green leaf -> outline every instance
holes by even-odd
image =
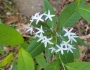
[[[50,49],[49,51],[50,46],[48,46],[47,48],[46,46],[45,53],[45,54],[47,62],[48,62],[52,54]]]
[[[48,0],[44,0],[44,12],[48,13],[48,10],[50,10],[50,14],[53,15],[55,15],[54,9],[53,8],[50,4]],[[50,28],[54,29],[56,25],[56,16],[52,17],[52,19],[53,21],[48,20],[47,23],[47,24]]]
[[[80,56],[80,54],[79,49],[77,44],[72,44],[75,45],[74,48],[77,48],[73,50],[73,54],[75,58],[79,58]]]
[[[6,65],[7,63],[9,66],[13,58],[13,54],[12,53],[10,54],[6,57],[0,62],[0,67],[2,67]]]
[[[4,68],[0,68],[0,70],[4,70]]]
[[[14,61],[13,64],[12,70],[18,70],[17,65],[16,61],[15,63]]]
[[[90,63],[88,62],[75,62],[67,64],[66,63],[67,70],[90,70]]]
[[[78,44],[80,44],[86,47],[87,48],[89,47],[84,43],[85,42],[80,39],[80,38],[76,38]]]
[[[81,0],[77,0],[79,4],[81,1]]]
[[[80,15],[77,10],[76,10],[78,6],[79,6],[77,2],[74,2],[72,3],[65,8],[62,12],[59,17],[58,22],[59,30],[62,26],[65,27],[69,27],[73,25],[80,19]]]
[[[90,5],[86,6],[84,6],[80,8],[78,8],[80,15],[88,22],[90,22],[90,15],[89,17],[90,11]]]
[[[54,61],[48,65],[45,69],[46,70],[60,70],[60,62],[61,61],[58,60]]]
[[[0,43],[13,46],[16,45],[22,44],[24,42],[23,38],[18,31],[17,31],[13,28],[3,24],[0,24]]]
[[[67,54],[67,51],[64,51],[64,55],[63,55],[60,53],[58,53],[58,58],[61,58],[62,62],[66,64],[67,63],[74,62],[74,58],[73,53],[69,52]]]
[[[21,48],[27,49],[27,48],[29,44],[25,42],[19,46],[23,47]]]
[[[19,51],[18,58],[18,62],[17,60],[18,64],[18,70],[35,70],[34,65],[33,59],[32,58],[30,54],[23,49],[21,48]]]
[[[3,55],[4,55],[4,47],[1,43],[0,45],[0,54]]]
[[[43,69],[39,66],[41,65],[35,65],[35,70],[40,70]]]
[[[31,57],[36,57],[38,55],[43,51],[45,50],[44,44],[40,42],[39,41],[38,43],[36,38],[35,40],[31,41],[29,46],[27,47],[27,51],[31,53],[30,54],[33,56]]]
[[[2,24],[2,20],[0,18],[0,24]]]
[[[77,1],[79,4],[83,1],[87,1],[85,0],[77,0]]]
[[[82,7],[86,5],[85,2],[86,4],[86,0],[81,0],[79,4],[78,2],[79,5],[77,9],[78,11],[78,8]]]
[[[40,67],[45,68],[46,66],[46,61],[44,57],[45,56],[42,56],[41,54],[35,57],[35,58],[37,62],[40,66]]]

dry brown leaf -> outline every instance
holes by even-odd
[[[10,49],[10,47],[4,46],[4,49],[5,53],[9,53]]]
[[[11,25],[10,24],[20,21],[18,20],[20,20],[19,17],[13,16],[12,16],[8,18],[3,21],[3,23]]]
[[[0,9],[4,9],[3,8],[0,4]]]
[[[73,2],[75,0],[69,0],[69,2]]]

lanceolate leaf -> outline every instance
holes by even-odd
[[[45,69],[46,70],[60,70],[60,62],[61,61],[58,60],[54,61],[48,65]]]
[[[49,48],[50,46],[48,44],[48,48],[47,46],[45,50],[46,61],[48,62],[49,61],[52,54],[50,49]]]
[[[90,12],[90,5],[89,5],[87,6],[86,6],[79,8],[79,12],[82,17],[87,21],[90,22],[90,14],[89,16]]]
[[[78,44],[84,45],[83,46],[88,48],[88,47],[80,38],[76,38]]]
[[[76,12],[77,7],[79,6],[77,2],[74,2],[72,3],[65,8],[61,14],[58,20],[58,22],[59,30],[62,26],[67,27],[69,27],[73,25],[80,19],[80,15],[79,14],[77,10]]]
[[[33,55],[31,56],[34,57],[38,55],[43,51],[44,51],[45,48],[43,43],[39,42],[37,42],[37,38],[36,40],[31,41],[29,46],[27,47],[27,51],[31,53],[29,54]]]
[[[34,65],[34,63],[32,58],[30,54],[23,49],[21,48],[18,55],[18,62],[17,60],[18,64],[18,70],[35,70]]]
[[[12,53],[10,54],[1,61],[3,62],[0,62],[0,67],[2,67],[6,65],[7,63],[9,66],[13,58],[13,54]]]
[[[13,28],[3,24],[0,24],[0,43],[13,46],[13,45],[17,45],[22,44],[24,40],[23,39],[23,38],[18,31],[17,31]]]
[[[48,10],[50,10],[50,14],[53,15],[55,15],[54,9],[53,8],[48,1],[49,0],[44,0],[44,12],[48,13]],[[55,16],[51,18],[54,20],[52,21],[48,20],[47,23],[47,24],[50,28],[54,29],[54,28],[56,24],[56,16]]]
[[[74,62],[72,63],[66,64],[66,66],[67,70],[90,70],[90,63],[88,62]]]
[[[68,52],[66,50],[64,53],[64,55],[63,55],[59,53],[58,54],[59,57],[57,58],[61,58],[62,62],[66,64],[67,63],[73,62],[74,61],[74,57],[72,53],[70,52],[66,53]]]
[[[77,44],[73,44],[76,45],[73,47],[77,48],[73,50],[73,54],[75,58],[79,58],[80,56],[80,54],[79,49]]]

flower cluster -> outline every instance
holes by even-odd
[[[36,35],[34,36],[39,38],[37,42],[42,41],[40,42],[45,44],[44,45],[46,48],[48,43],[50,44],[54,44],[53,43],[49,41],[53,38],[46,38],[48,37],[43,35],[44,32],[42,26],[39,28],[35,28],[38,30],[35,34]]]
[[[61,35],[59,36],[61,40],[62,38],[62,41],[59,46],[57,43],[55,46],[50,48],[51,50],[51,52],[57,52],[55,53],[61,52],[61,54],[64,54],[64,51],[70,52],[69,51],[73,53],[73,49],[77,49],[73,47],[72,42],[77,42],[75,38],[79,37],[75,35],[76,34],[72,32],[73,28],[72,27],[69,31],[66,29],[62,29],[66,32],[65,33],[63,36],[68,38],[68,41],[64,41],[63,37]]]
[[[56,16],[55,15],[51,15],[50,12],[50,10],[48,10],[48,14],[45,13],[41,14],[39,13],[41,12],[34,14],[36,15],[32,16],[30,22],[31,20],[31,23],[35,21],[36,21],[36,24],[39,24],[37,23],[41,21],[42,22],[43,22],[49,19],[50,20],[52,21],[52,17]],[[44,17],[45,17],[45,18],[44,19]]]
[[[34,28],[38,31],[35,33],[34,34],[36,38],[37,36],[38,40],[37,42],[38,42],[42,41],[40,42],[45,44],[44,45],[46,48],[48,44],[53,44],[53,43],[49,41],[53,39],[50,37],[44,36],[43,34],[45,33],[43,29],[42,24],[40,28],[35,27],[37,28]],[[52,17],[56,16],[55,15],[51,15],[50,12],[50,10],[48,10],[48,14],[45,13],[41,14],[39,13],[41,12],[34,14],[36,15],[32,16],[30,21],[31,23],[35,22],[37,26],[38,22],[43,22],[49,19],[50,20],[52,21]],[[33,27],[28,27],[26,32],[30,32],[31,36],[32,34],[34,31],[33,32]]]
[[[64,28],[63,29],[64,34],[62,35],[57,35],[57,38],[60,38],[61,41],[62,39],[61,43],[57,44],[58,43],[52,43],[51,41],[53,38],[49,36],[45,36],[45,33],[48,31],[44,29],[42,25],[40,27],[36,27],[34,28],[38,31],[34,33],[35,38],[38,38],[37,42],[40,42],[44,44],[45,48],[49,45],[47,44],[50,44],[54,47],[50,47],[49,50],[51,50],[51,53],[55,52],[56,53],[61,52],[61,54],[64,54],[64,51],[67,51],[68,54],[69,51],[73,53],[73,49],[77,49],[75,48],[74,48],[72,44],[73,42],[77,42],[75,38],[79,37],[75,35],[76,34],[72,32],[73,28],[72,28],[69,30],[68,30]],[[51,21],[53,21],[52,17],[56,16],[55,15],[51,15],[50,12],[50,10],[48,10],[48,14],[45,13],[41,14],[39,13],[41,12],[34,14],[36,15],[32,16],[30,21],[31,23],[35,22],[36,24],[36,25],[40,22],[44,22],[49,19]],[[33,32],[33,27],[28,27],[27,30],[28,33],[29,31],[31,35],[34,31]],[[69,40],[64,40],[62,36],[69,38],[67,39]],[[51,27],[50,30],[52,29]]]

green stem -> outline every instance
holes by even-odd
[[[61,62],[64,69],[65,70],[66,70],[65,65],[61,59],[60,55],[59,54],[59,58]]]

